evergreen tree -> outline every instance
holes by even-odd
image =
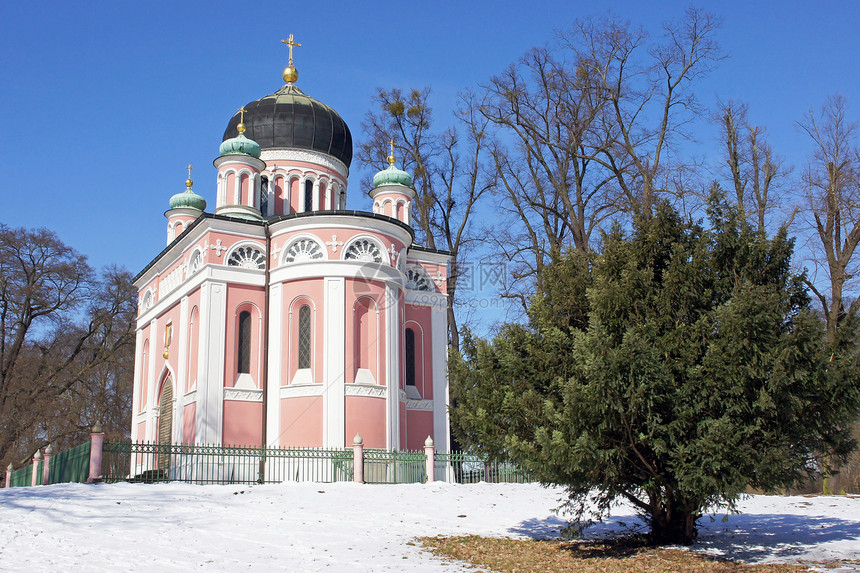
[[[750,227],[716,195],[709,207],[710,229],[683,222],[667,204],[658,205],[653,218],[637,221],[628,239],[619,229],[604,237],[604,252],[590,261],[575,253],[557,257],[530,306],[530,325],[506,325],[492,343],[465,337],[462,354],[454,354],[450,367],[454,405],[451,422],[460,439],[492,457],[510,457],[527,467],[541,482],[566,486],[575,526],[585,526],[591,507],[603,513],[619,498],[632,502],[650,527],[653,543],[692,543],[698,520],[709,507],[732,503],[750,486],[767,490],[788,486],[822,468],[823,459],[838,464],[854,447],[847,430],[860,401],[854,329],[842,329],[834,340],[825,338],[823,322],[809,310],[810,301],[801,278],[790,271],[793,242],[782,229],[772,240]]]

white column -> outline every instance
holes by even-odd
[[[329,180],[326,185],[325,204],[325,210],[333,210],[332,199],[333,198],[332,185],[333,181]]]
[[[178,332],[179,339],[177,360],[175,372],[176,374],[174,398],[177,405],[177,410],[174,418],[172,443],[181,443],[182,437],[184,410],[184,400],[189,374],[187,366],[188,362],[189,302],[188,296],[183,296],[180,303],[180,312]]]
[[[146,390],[147,394],[146,423],[144,440],[154,440],[155,436],[155,423],[156,409],[155,398],[157,391],[155,387],[156,367],[156,363],[158,355],[162,350],[162,341],[159,337],[158,328],[158,318],[153,318],[150,323],[150,354],[148,366]]]
[[[223,395],[226,335],[226,293],[227,285],[223,283],[208,282],[201,287],[200,318],[200,340],[201,352],[198,370],[197,400],[198,398],[196,429],[197,443],[220,444],[222,436],[223,414]]]
[[[312,200],[312,208],[315,212],[320,209],[320,193],[319,186],[320,188],[320,183],[319,179],[315,179],[313,183]]]
[[[141,327],[138,327],[136,334],[135,357],[134,365],[132,406],[131,429],[131,437],[132,441],[137,441],[137,414],[140,408],[141,386],[143,379],[139,365],[141,365],[143,360],[143,333]]]
[[[384,307],[385,311],[384,322],[386,349],[386,362],[387,418],[387,436],[388,450],[400,450],[400,399],[399,390],[400,386],[399,363],[400,320],[399,287],[386,282]]]
[[[344,388],[345,362],[345,337],[346,313],[345,278],[324,278],[324,349],[323,382],[324,386],[323,445],[329,448],[341,448],[345,446],[345,392]]]
[[[447,372],[447,298],[443,295],[438,295],[431,311],[431,340],[433,391],[433,411],[434,433],[433,438],[437,451],[445,452],[449,451],[449,398]]]
[[[281,377],[282,333],[283,297],[281,284],[276,284],[270,287],[269,306],[269,315],[266,320],[269,328],[269,334],[267,406],[267,446],[280,446],[280,402],[279,389],[282,384]]]

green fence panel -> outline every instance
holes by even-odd
[[[526,471],[511,462],[488,462],[473,454],[453,451],[452,452],[435,453],[435,473],[438,480],[464,484],[481,482],[496,483],[525,483],[533,481]]]
[[[364,449],[364,477],[365,483],[385,484],[410,483],[424,483],[426,479],[426,457],[423,451],[393,451],[373,449]]]
[[[105,442],[103,458],[103,475],[106,482],[128,481],[150,483],[166,481],[180,481],[197,484],[235,484],[278,483],[286,481],[309,481],[324,482],[351,481],[353,477],[353,450],[333,450],[318,448],[292,448],[288,449],[213,445],[186,445],[122,442]]]
[[[32,469],[33,471],[32,463],[30,463],[25,466],[12,472],[10,483],[10,487],[17,487],[30,486],[32,482]]]
[[[91,447],[91,441],[88,441],[75,447],[55,455],[50,460],[48,475],[48,484],[65,483],[85,483],[89,476],[89,467]]]

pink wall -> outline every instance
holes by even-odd
[[[195,444],[196,435],[196,402],[192,402],[184,407],[183,416],[182,444]]]
[[[200,331],[200,313],[197,305],[193,305],[189,314],[188,331],[187,358],[187,362],[185,380],[185,388],[186,392],[190,390],[196,386],[197,377],[198,371]]]
[[[411,328],[415,331],[416,353],[416,388],[423,398],[432,400],[432,354],[431,319],[432,315],[430,307],[414,305],[406,305],[405,309],[406,319],[405,327]],[[402,343],[402,383],[401,388],[405,383],[405,328]]]
[[[230,284],[227,291],[227,310],[225,351],[225,387],[233,387],[238,377],[237,353],[238,345],[238,321],[240,313],[244,311],[249,311],[252,317],[251,328],[251,347],[250,374],[257,387],[261,387],[262,353],[262,335],[265,324],[262,318],[262,311],[265,297],[264,288]]]
[[[298,212],[303,200],[303,193],[300,193],[300,182],[298,178],[292,178],[289,183],[290,193],[289,191],[290,214]]]
[[[281,175],[275,177],[274,182],[274,202],[275,200],[274,211],[275,216],[287,214],[284,209],[284,203],[286,188],[286,179]]]
[[[299,397],[280,399],[280,414],[281,426],[278,441],[282,447],[318,447],[323,445],[323,396],[313,396],[311,397]]]
[[[227,445],[257,446],[262,445],[262,402],[236,401],[224,400],[224,420],[222,444]]]
[[[253,206],[252,187],[251,179],[247,173],[242,173],[240,176],[240,203],[243,205]]]
[[[323,319],[324,315],[323,302],[324,279],[320,278],[292,281],[283,285],[283,302],[284,314],[282,322],[282,336],[281,365],[282,379],[279,385],[288,385],[293,378],[298,368],[299,326],[299,310],[302,305],[307,304],[311,307],[311,330],[312,334],[311,355],[311,368],[314,381],[321,382],[323,369],[324,328]]]
[[[148,377],[150,358],[150,343],[147,337],[149,333],[149,325],[144,330],[144,335],[143,349],[140,360],[139,365],[140,370],[139,383],[136,389],[138,400],[138,411],[143,411],[147,404]]]
[[[386,309],[383,304],[385,291],[383,283],[356,279],[346,279],[346,286],[346,344],[345,377],[347,382],[354,382],[357,368],[369,368],[373,374],[377,384],[386,385],[384,364],[386,359],[384,330]]]
[[[407,422],[406,437],[405,445],[403,441],[403,436],[401,436],[401,447],[410,450],[423,450],[424,444],[427,436],[433,436],[433,413],[429,411],[417,410],[408,410],[405,417]]]
[[[356,434],[360,433],[364,440],[364,447],[369,448],[386,448],[386,401],[382,398],[359,396],[346,396],[345,401],[345,444],[351,444]]]

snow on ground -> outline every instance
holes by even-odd
[[[452,485],[439,482],[427,485],[381,485],[293,483],[258,486],[198,486],[183,484],[58,485],[0,490],[0,571],[191,571],[255,571],[461,572],[468,568],[435,558],[410,542],[415,536],[476,534],[493,536],[546,537],[556,533],[564,520],[552,512],[563,496],[561,489],[546,489],[534,484],[496,484]],[[728,522],[706,517],[697,548],[747,561],[798,561],[860,560],[860,496],[850,497],[751,497],[740,503],[741,515],[730,515]],[[610,534],[637,523],[632,511],[622,506],[605,522],[590,530],[590,535]],[[856,561],[853,570],[860,571],[860,561]]]

